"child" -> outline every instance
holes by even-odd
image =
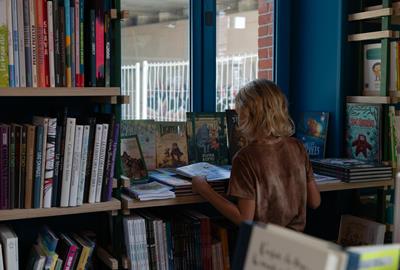
[[[235,99],[239,120],[239,130],[247,141],[247,145],[241,148],[233,159],[231,177],[229,182],[228,195],[237,198],[237,204],[233,203],[211,189],[203,176],[197,176],[192,179],[193,190],[205,198],[225,216],[233,222],[238,224],[246,220],[253,220],[265,223],[272,223],[299,231],[303,231],[306,223],[306,207],[317,208],[320,204],[320,194],[313,177],[313,171],[307,153],[301,142],[289,136],[294,134],[294,125],[288,113],[287,102],[283,94],[274,83],[267,80],[256,80],[249,83],[240,90]]]

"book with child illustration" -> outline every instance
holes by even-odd
[[[297,126],[297,131],[296,135],[303,143],[306,149],[308,154],[311,159],[318,158],[325,158],[325,152],[327,136],[329,117],[329,112],[304,112],[301,117],[301,119]]]
[[[139,182],[143,181],[147,179],[148,175],[146,164],[144,159],[138,137],[136,135],[132,136],[126,137],[121,138],[120,143],[120,167],[122,176],[133,181]]]
[[[187,112],[187,136],[189,152],[189,163],[200,162],[208,162],[217,165],[223,165],[228,163],[228,151],[227,144],[226,123],[225,114],[224,112],[208,113],[191,113]]]
[[[176,169],[176,173],[183,176],[191,178],[191,177],[198,176],[205,176],[207,179],[207,181],[213,181],[226,180],[230,178],[230,171],[212,164],[205,162],[198,162],[200,163],[195,163],[187,166],[181,167]]]
[[[233,158],[238,151],[245,145],[245,139],[244,137],[240,135],[240,133],[238,129],[238,115],[236,111],[230,109],[225,111],[226,115],[227,123],[228,135],[228,139],[229,157],[231,164],[233,159]]]

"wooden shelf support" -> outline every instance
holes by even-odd
[[[348,21],[357,21],[370,19],[383,17],[384,16],[390,16],[394,13],[392,8],[383,8],[381,9],[368,11],[351,14],[348,17]]]
[[[96,247],[97,251],[97,253],[96,253],[99,259],[110,269],[114,270],[118,270],[119,269],[118,264],[118,260],[117,260],[110,255],[106,250],[101,247]]]
[[[386,30],[382,31],[370,32],[366,33],[354,34],[348,36],[348,41],[350,42],[363,41],[370,40],[374,40],[386,38],[397,38],[399,37],[399,33],[395,31],[389,30]]]
[[[382,96],[348,96],[345,100],[349,103],[356,103],[375,104],[389,104],[391,103],[391,99],[390,97]]]

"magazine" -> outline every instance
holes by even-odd
[[[230,177],[230,171],[220,167],[204,162],[199,162],[201,163],[197,163],[182,167],[176,169],[176,173],[185,176],[185,177],[204,176],[207,178],[207,181],[211,181],[228,180]]]

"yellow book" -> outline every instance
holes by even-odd
[[[369,270],[395,270],[399,269],[400,244],[390,244],[388,245],[368,246],[356,247],[348,248],[347,251],[349,255],[349,262],[348,269]]]

